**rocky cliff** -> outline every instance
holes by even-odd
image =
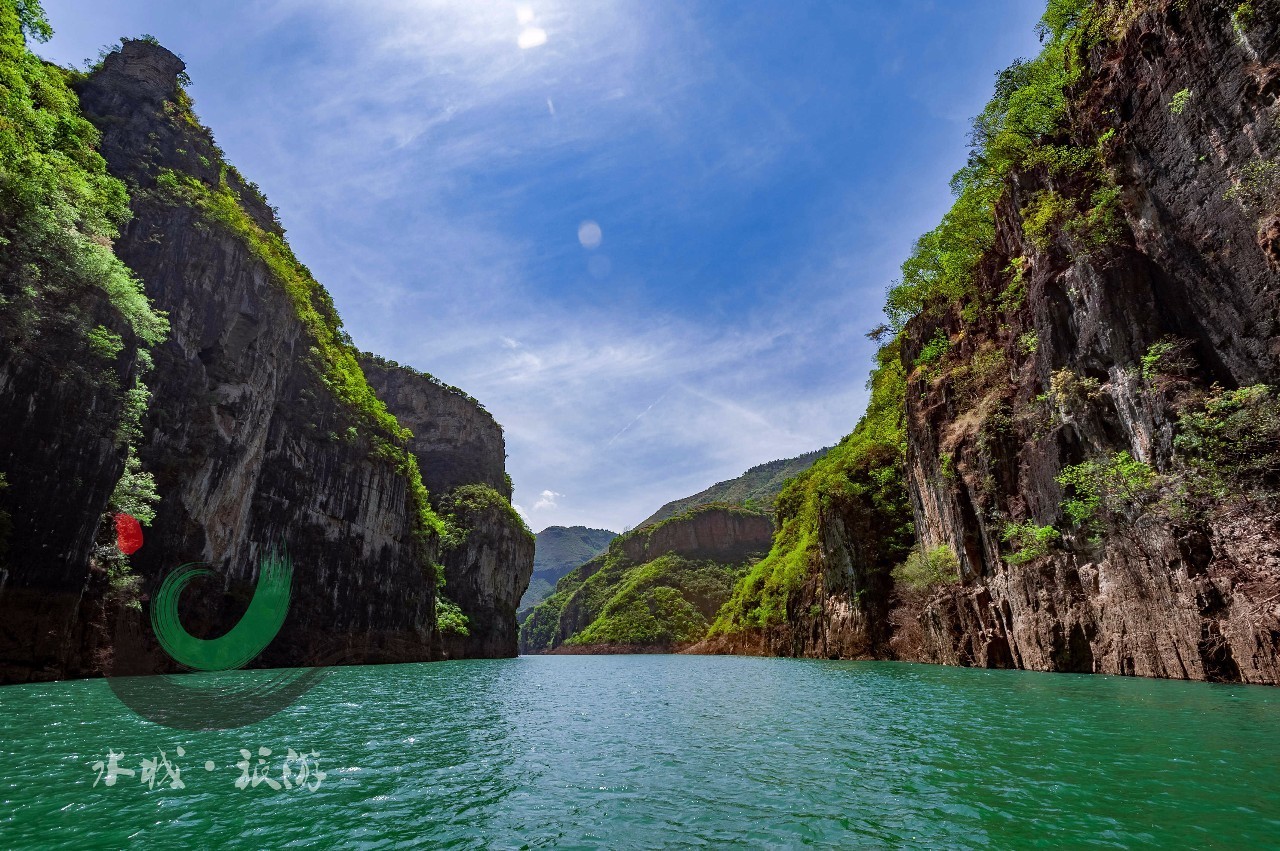
[[[962,557],[964,583],[924,604],[921,657],[951,663],[1269,683],[1280,681],[1280,513],[1271,493],[1249,501],[1234,498],[1255,483],[1242,480],[1236,493],[1210,493],[1207,505],[1170,505],[1166,488],[1196,488],[1181,453],[1195,422],[1228,391],[1280,383],[1280,258],[1274,233],[1280,212],[1280,105],[1280,21],[1275,4],[1149,3],[1121,31],[1092,50],[1062,143],[1085,147],[1105,138],[1104,165],[1119,192],[1115,233],[1094,245],[1057,223],[1044,235],[1028,226],[1046,192],[1080,199],[1088,182],[1041,168],[1015,172],[997,208],[997,241],[979,269],[976,298],[992,300],[1008,287],[1013,263],[1026,288],[1025,304],[1012,313],[965,319],[962,307],[911,322],[903,355],[910,361],[941,331],[952,344],[944,362],[1000,363],[999,373],[964,395],[942,369],[915,377],[907,389],[908,479],[923,547],[949,546]],[[1106,505],[1106,487],[1127,487],[1110,516],[1075,526],[1062,505],[1095,490]],[[1061,542],[1037,558],[1009,557],[1025,534],[1007,534],[1011,524],[1062,530]],[[1272,414],[1264,404],[1244,414],[1256,425]],[[1222,474],[1235,478],[1241,459],[1230,459]],[[1115,465],[1116,453],[1127,453],[1133,467]]]
[[[449,654],[514,654],[514,606],[527,580],[531,549],[503,515],[450,507],[462,525],[452,526],[438,514],[448,489],[477,481],[508,495],[500,429],[469,400],[422,385],[420,400],[392,379],[385,389],[422,433],[413,440],[367,382],[328,295],[289,251],[272,207],[225,161],[207,129],[198,124],[181,84],[182,60],[153,42],[127,41],[75,84],[82,111],[98,127],[108,171],[128,187],[133,215],[115,242],[115,255],[141,280],[151,304],[168,315],[169,335],[149,351],[154,365],[133,397],[110,392],[143,372],[138,341],[126,333],[108,380],[56,381],[59,372],[74,377],[83,342],[60,349],[51,333],[0,366],[4,399],[5,505],[23,547],[7,560],[8,580],[0,591],[6,680],[151,672],[172,667],[147,639],[127,656],[118,652],[122,636],[146,635],[143,606],[163,575],[182,562],[207,562],[222,580],[195,585],[183,598],[183,623],[196,635],[223,632],[242,613],[262,555],[276,544],[286,548],[294,564],[292,603],[280,636],[254,664],[264,666],[305,665],[321,658],[351,663],[426,660]],[[144,546],[126,562],[112,549],[102,523],[132,455],[141,511],[155,503]],[[460,597],[473,593],[469,641],[446,646],[437,627],[437,585],[443,560]],[[145,411],[121,441],[119,408],[128,403]],[[93,308],[109,330],[124,325],[105,308]],[[418,467],[439,491],[432,505]]]
[[[443,592],[449,601],[456,603],[467,622],[461,631],[444,632],[444,653],[451,658],[487,658],[515,656],[518,648],[517,608],[534,570],[534,537],[510,504],[511,490],[505,470],[505,442],[500,424],[471,397],[427,375],[366,354],[360,362],[371,385],[402,425],[414,433],[408,445],[416,457],[435,510],[449,517],[462,539],[445,548],[441,556],[445,579]]]
[[[151,348],[166,332],[164,320],[149,305],[139,283],[109,249],[129,213],[123,185],[110,176],[97,150],[98,133],[82,116],[64,72],[43,63],[26,49],[23,32],[31,25],[9,3],[0,5],[0,71],[5,91],[0,148],[5,178],[0,202],[0,386],[0,682],[90,674],[101,669],[102,630],[113,579],[94,559],[98,544],[109,537],[104,519],[118,501],[130,456],[127,435],[137,415],[133,397]]]
[[[956,179],[957,203],[939,228],[922,238],[890,297],[888,334],[869,414],[849,441],[884,457],[863,466],[821,462],[798,488],[766,568],[743,582],[704,649],[910,659],[954,664],[1272,683],[1280,681],[1280,562],[1277,488],[1280,484],[1280,260],[1276,239],[1280,210],[1280,17],[1275,3],[1143,2],[1124,4],[1053,0],[1044,19],[1045,54],[1002,72],[993,102],[975,123],[974,154]]]
[[[646,562],[668,553],[675,553],[690,559],[703,559],[724,562],[739,562],[767,548],[772,537],[772,525],[767,515],[733,506],[711,504],[695,508],[656,524],[637,529],[618,538],[616,546],[626,557],[636,562]]]

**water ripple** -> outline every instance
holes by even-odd
[[[298,705],[242,730],[187,733],[156,726],[125,710],[101,681],[0,688],[0,848],[120,847],[141,842],[233,847],[472,848],[1119,847],[1206,845],[1274,848],[1280,819],[1280,690],[1263,688],[865,663],[661,656],[540,658],[336,669]],[[235,788],[241,751],[268,747],[275,766],[288,749],[319,752],[325,778],[318,789]],[[134,776],[94,788],[94,763],[115,749],[127,767],[180,746],[183,789],[147,788]],[[200,676],[253,679],[263,671]]]

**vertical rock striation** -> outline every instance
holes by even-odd
[[[108,171],[128,186],[133,216],[114,245],[116,256],[135,272],[152,304],[168,315],[168,339],[152,348],[149,373],[137,340],[101,295],[83,294],[85,320],[121,335],[120,349],[106,368],[94,368],[83,336],[46,327],[34,343],[6,324],[0,366],[0,535],[9,552],[0,554],[0,682],[174,670],[145,627],[146,602],[167,573],[184,562],[207,562],[217,578],[196,581],[181,599],[182,622],[194,635],[212,637],[239,619],[255,586],[259,562],[274,546],[286,549],[294,567],[291,607],[278,637],[253,664],[262,667],[425,660],[464,655],[513,655],[516,641],[514,610],[532,567],[532,540],[510,508],[501,428],[474,401],[406,374],[403,380],[371,366],[419,435],[412,439],[370,387],[328,295],[292,255],[272,209],[257,190],[224,161],[208,130],[197,121],[180,82],[185,67],[179,57],[150,41],[126,41],[75,83],[84,115],[98,127]],[[94,545],[109,544],[108,506],[130,450],[119,434],[126,388],[143,371],[151,396],[132,447],[161,496],[141,549],[131,556],[126,574],[109,576]],[[469,636],[443,635],[437,626],[440,577],[470,617]],[[500,504],[477,502],[469,488],[486,488]],[[457,525],[443,523],[435,509],[451,514]],[[463,542],[445,553],[441,538]]]
[[[908,474],[919,533],[926,547],[949,544],[966,564],[964,585],[925,604],[919,658],[947,663],[1201,679],[1280,683],[1280,519],[1274,503],[1223,507],[1204,524],[1172,522],[1152,510],[1094,544],[1084,533],[1068,533],[1065,548],[1020,566],[1006,563],[1005,522],[1025,520],[1067,528],[1060,506],[1067,495],[1056,479],[1065,467],[1121,451],[1161,472],[1170,469],[1179,412],[1173,384],[1148,374],[1143,359],[1160,341],[1177,340],[1188,362],[1178,380],[1231,388],[1280,383],[1280,276],[1268,218],[1232,197],[1251,168],[1280,156],[1280,17],[1262,3],[1249,28],[1232,21],[1235,4],[1150,2],[1119,39],[1089,56],[1089,85],[1073,108],[1071,142],[1087,146],[1112,131],[1107,163],[1122,191],[1123,235],[1089,252],[1060,228],[1039,245],[1026,235],[1025,214],[1039,192],[1073,192],[1042,170],[1016,173],[998,209],[997,246],[983,262],[977,283],[990,294],[1008,286],[1005,270],[1014,258],[1026,258],[1027,303],[1011,324],[962,318],[957,308],[940,321],[920,318],[909,326],[903,361],[910,363],[941,328],[962,361],[999,351],[1009,371],[979,402],[965,401],[950,382],[919,377],[908,385]],[[1037,343],[1030,357],[1017,344],[1030,332]]]
[[[267,204],[224,163],[208,132],[193,119],[178,84],[182,61],[161,46],[126,40],[80,87],[82,109],[102,130],[102,151],[112,172],[132,187],[134,217],[116,246],[118,256],[140,276],[153,303],[170,316],[171,336],[157,351],[139,456],[156,478],[161,500],[145,546],[132,558],[146,594],[166,572],[184,561],[208,562],[224,579],[221,587],[195,596],[186,614],[193,630],[234,622],[255,580],[258,561],[275,544],[286,547],[295,565],[294,593],[282,635],[257,662],[263,666],[298,665],[340,648],[349,663],[432,658],[434,590],[431,565],[435,543],[415,540],[409,481],[394,459],[377,454],[374,440],[395,441],[334,393],[320,372],[314,331],[305,324],[278,271],[267,263],[244,234],[166,192],[160,176],[177,173],[216,187],[222,180],[238,195],[244,212],[264,234],[284,236]],[[145,670],[164,663],[157,657],[129,661]]]
[[[510,485],[505,472],[505,443],[502,428],[480,404],[456,388],[445,386],[435,378],[366,354],[360,363],[371,385],[401,423],[414,434],[408,445],[418,460],[422,476],[438,511],[447,512],[464,535],[462,541],[444,550],[441,556],[445,578],[444,595],[457,604],[468,620],[468,634],[443,636],[445,654],[452,658],[490,658],[516,656],[518,649],[516,610],[533,572],[534,538],[510,504]]]
[[[1047,58],[1013,66],[999,78],[996,99],[975,128],[975,152],[957,180],[961,196],[939,229],[923,237],[890,299],[893,341],[882,349],[868,414],[850,437],[785,491],[774,549],[739,586],[701,650],[905,659],[951,664],[1280,684],[1280,254],[1280,8],[1273,2],[1056,0],[1046,19]],[[863,447],[884,456],[860,467],[840,460]],[[912,538],[918,550],[897,573]]]

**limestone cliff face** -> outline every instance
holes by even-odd
[[[450,512],[465,536],[461,543],[443,550],[440,557],[445,571],[444,594],[458,605],[469,620],[468,635],[443,635],[445,654],[451,658],[497,658],[517,655],[518,645],[516,610],[533,572],[534,538],[508,503],[511,495],[505,472],[505,442],[500,425],[476,401],[430,377],[370,356],[363,356],[360,363],[371,384],[398,420],[414,434],[409,443],[437,509]],[[490,490],[488,498],[476,499],[472,492],[477,484]]]
[[[183,561],[208,561],[225,579],[224,586],[191,607],[192,628],[233,622],[262,555],[276,543],[287,547],[295,566],[293,601],[282,633],[292,640],[274,642],[257,662],[267,666],[303,664],[336,641],[351,662],[428,659],[432,654],[434,591],[429,565],[434,552],[413,542],[408,484],[394,462],[374,456],[368,428],[323,382],[314,364],[313,342],[283,285],[238,232],[208,221],[197,208],[158,197],[155,178],[165,168],[217,184],[220,158],[207,133],[175,109],[181,61],[161,47],[129,41],[80,87],[82,109],[103,131],[102,151],[112,171],[134,188],[134,217],[117,246],[117,255],[141,277],[151,300],[171,317],[170,339],[157,351],[140,458],[156,478],[161,500],[145,546],[132,559],[147,592],[164,573]],[[248,212],[265,232],[283,234],[269,210],[252,192],[240,192]]]
[[[39,340],[21,341],[19,329],[5,329],[6,345],[0,346],[0,463],[7,484],[0,489],[0,682],[87,674],[97,669],[99,640],[93,625],[102,620],[106,576],[89,568],[96,535],[115,484],[124,469],[125,452],[115,438],[122,407],[120,389],[131,385],[137,369],[137,349],[134,340],[110,363],[94,370],[97,359],[79,334],[48,330]],[[130,335],[100,292],[87,292],[82,297],[96,324],[111,328],[129,341]]]
[[[1094,166],[1054,168],[1052,156],[1024,162],[1002,178],[993,245],[981,258],[965,294],[937,293],[883,353],[906,389],[884,394],[872,424],[885,433],[896,431],[885,410],[905,418],[905,453],[896,437],[881,443],[891,457],[871,465],[896,479],[901,472],[920,552],[954,556],[957,578],[940,569],[916,591],[890,573],[907,555],[896,497],[876,503],[852,471],[829,469],[802,489],[817,507],[790,544],[808,563],[802,585],[766,614],[764,628],[738,623],[694,649],[701,651],[912,660],[950,664],[1280,684],[1280,419],[1274,406],[1247,409],[1221,435],[1229,443],[1256,428],[1250,452],[1268,459],[1236,491],[1208,488],[1187,460],[1188,421],[1237,388],[1280,384],[1280,7],[1275,2],[1248,4],[1165,0],[1120,4],[1098,1],[1102,28],[1065,96],[1066,115],[1055,134],[1027,141],[1039,151],[1074,151]],[[1065,511],[1081,491],[1058,477],[1092,463],[1092,488],[1111,489],[1111,515],[1092,526]],[[1073,219],[1074,210],[1098,210],[1099,185],[1118,188],[1111,218]],[[1104,479],[1097,471],[1117,457],[1129,459],[1131,478]],[[1016,528],[1039,530],[1052,543],[1023,552]],[[1212,475],[1235,476],[1257,458],[1237,456]]]
[[[420,433],[412,446],[368,386],[327,294],[290,255],[273,212],[255,188],[225,164],[209,133],[194,117],[178,81],[184,63],[152,42],[127,41],[76,86],[84,113],[100,130],[107,169],[129,187],[133,216],[114,247],[118,257],[137,274],[154,306],[167,313],[171,330],[145,379],[152,393],[135,445],[144,470],[154,474],[160,500],[141,549],[129,559],[137,583],[129,600],[113,592],[93,548],[114,486],[124,466],[125,450],[116,438],[122,394],[140,368],[136,342],[107,307],[85,296],[92,321],[121,333],[125,346],[107,371],[89,369],[83,341],[59,346],[51,333],[36,348],[7,344],[0,352],[0,463],[9,485],[0,489],[0,507],[13,525],[0,582],[0,682],[173,670],[145,624],[147,601],[165,574],[184,562],[208,562],[219,578],[198,581],[183,595],[182,622],[195,635],[216,635],[237,621],[255,584],[260,558],[273,546],[285,547],[295,566],[291,605],[280,635],[253,664],[259,667],[428,660],[450,655],[511,655],[515,649],[514,608],[526,581],[533,551],[526,532],[483,510],[455,512],[473,525],[459,549],[443,555],[412,461],[418,457],[437,502],[456,484],[482,482],[506,494],[501,428],[472,402],[428,384],[409,391],[392,382],[386,388]],[[437,627],[437,563],[445,560],[448,583],[473,613],[470,640],[446,646]]]
[[[443,494],[465,484],[484,484],[510,499],[510,485],[505,470],[506,450],[502,427],[479,403],[457,388],[447,386],[433,377],[368,354],[362,354],[360,363],[371,385],[396,416],[413,434],[408,446],[419,459],[423,482],[432,494]]]
[[[716,635],[692,648],[690,652],[837,659],[890,658],[894,626],[890,619],[891,569],[903,557],[902,533],[894,521],[872,507],[870,500],[856,494],[831,499],[818,516],[818,539],[804,582],[788,602],[786,617],[763,628]]]
[[[941,328],[965,360],[1000,357],[1008,372],[976,403],[947,382],[921,376],[908,387],[908,474],[918,530],[926,547],[947,544],[962,557],[963,585],[896,612],[905,628],[897,644],[903,656],[946,663],[1273,683],[1280,680],[1280,554],[1275,504],[1225,506],[1202,523],[1174,522],[1154,512],[1094,543],[1081,533],[1067,534],[1063,547],[1025,565],[1009,565],[1001,531],[1009,520],[1066,526],[1059,507],[1066,494],[1055,478],[1068,465],[1122,451],[1160,471],[1171,466],[1178,415],[1175,388],[1141,372],[1142,357],[1160,340],[1181,340],[1188,364],[1178,381],[1232,388],[1280,380],[1279,265],[1271,233],[1276,206],[1255,210],[1231,197],[1252,164],[1272,162],[1280,150],[1280,70],[1275,9],[1256,15],[1250,28],[1234,26],[1228,7],[1208,3],[1156,3],[1130,25],[1122,40],[1091,56],[1090,84],[1075,111],[1071,141],[1081,145],[1115,130],[1107,163],[1122,188],[1123,236],[1094,251],[1083,251],[1064,232],[1037,246],[1025,236],[1022,215],[1038,191],[1072,192],[1042,172],[1017,173],[999,211],[997,248],[985,262],[978,281],[989,293],[1007,285],[1003,271],[1014,257],[1026,257],[1027,303],[1011,323],[949,315],[941,321],[915,321],[903,357],[910,363]],[[1028,332],[1037,342],[1031,356],[1017,349]],[[1057,380],[1052,412],[1037,409]],[[1180,91],[1190,95],[1182,109],[1170,108]],[[1077,384],[1074,394],[1061,387],[1064,374]]]
[[[1061,231],[1045,246],[1025,237],[1021,213],[1037,191],[1071,192],[1041,172],[1017,174],[999,210],[998,244],[978,276],[989,293],[1007,285],[1002,271],[1014,257],[1026,257],[1027,303],[1014,321],[916,320],[903,358],[910,363],[941,326],[964,359],[999,351],[1008,365],[995,390],[974,406],[946,382],[920,377],[908,386],[908,473],[918,530],[926,546],[951,545],[964,565],[964,585],[924,604],[914,657],[949,663],[1185,678],[1280,683],[1280,518],[1274,504],[1223,509],[1203,525],[1173,523],[1154,515],[1139,518],[1126,533],[1106,535],[1101,546],[1069,534],[1064,551],[1018,567],[1005,563],[1000,531],[1007,520],[1062,524],[1063,489],[1054,479],[1065,466],[1122,450],[1162,471],[1170,466],[1177,414],[1172,393],[1143,375],[1140,364],[1152,345],[1167,338],[1185,341],[1190,381],[1232,388],[1280,381],[1280,257],[1274,237],[1277,197],[1266,210],[1251,209],[1230,196],[1251,166],[1280,155],[1280,14],[1262,3],[1246,28],[1232,24],[1233,3],[1152,3],[1120,40],[1090,56],[1091,81],[1073,115],[1073,142],[1085,145],[1114,129],[1108,164],[1121,188],[1125,235],[1098,250],[1085,253]],[[1057,374],[1083,378],[1076,400],[1045,418],[1034,411]],[[1033,355],[1018,352],[1018,340],[1032,331],[1037,342]],[[1171,106],[1180,91],[1190,94],[1183,110]]]
[[[697,510],[687,517],[682,516],[639,529],[618,539],[616,544],[628,558],[637,563],[647,562],[667,553],[675,553],[689,559],[703,559],[727,563],[737,562],[768,548],[772,537],[773,527],[768,515],[725,508]]]

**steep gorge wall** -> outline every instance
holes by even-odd
[[[1027,63],[1002,74],[996,98],[1014,96],[1023,122],[993,155],[980,138],[958,186],[977,186],[919,246],[890,298],[891,335],[873,377],[872,407],[851,436],[783,493],[773,552],[744,579],[699,651],[853,658],[893,658],[951,664],[1270,683],[1280,683],[1280,424],[1274,402],[1280,381],[1280,7],[1276,3],[1054,0],[1051,46],[1068,54],[1066,71]],[[1086,523],[1065,510],[1085,492],[1058,479],[1091,464],[1089,488],[1112,488],[1111,504]],[[1197,416],[1219,427],[1231,462],[1214,471],[1186,442]],[[915,569],[934,572],[916,587],[893,568],[905,560],[915,538]],[[1099,477],[1117,458],[1128,459],[1130,479]],[[983,131],[997,134],[1013,108],[1005,100]],[[1243,408],[1234,389],[1267,385]],[[985,193],[996,173],[993,237]],[[991,164],[1000,155],[1015,163],[1007,172]],[[1054,115],[1055,85],[1063,97],[1062,115]],[[972,244],[987,246],[968,269]]]
[[[124,194],[96,151],[97,132],[83,119],[63,71],[44,65],[26,49],[19,10],[0,4],[0,62],[3,66],[5,97],[0,113],[3,128],[4,190],[0,194],[0,452],[0,682],[92,673],[99,669],[108,575],[94,560],[95,549],[105,532],[103,521],[126,464],[127,448],[121,437],[130,390],[143,367],[150,336],[135,320],[149,318],[159,332],[164,324],[148,309],[139,287],[107,247],[127,209]]]
[[[1274,501],[1222,507],[1203,523],[1174,522],[1152,510],[1093,545],[1086,534],[1067,532],[1063,548],[1024,565],[1011,565],[1001,531],[1007,521],[1068,526],[1060,506],[1067,495],[1055,478],[1068,466],[1123,450],[1160,472],[1171,468],[1179,401],[1163,382],[1143,374],[1143,358],[1160,340],[1185,340],[1189,382],[1233,388],[1280,383],[1280,260],[1274,233],[1280,199],[1272,195],[1270,210],[1249,209],[1230,195],[1254,163],[1274,162],[1280,153],[1280,18],[1273,4],[1261,4],[1243,33],[1232,21],[1233,3],[1151,3],[1118,40],[1090,55],[1091,82],[1072,114],[1072,141],[1085,146],[1114,129],[1107,163],[1121,189],[1121,236],[1090,252],[1060,228],[1045,245],[1027,238],[1024,217],[1038,191],[1072,192],[1042,171],[1017,173],[998,209],[997,246],[982,264],[977,285],[989,295],[1006,288],[1012,258],[1025,257],[1026,306],[1013,317],[966,320],[954,309],[940,323],[923,317],[910,325],[903,360],[911,362],[940,328],[953,341],[954,357],[964,362],[1001,352],[1008,371],[967,399],[947,380],[921,375],[908,385],[908,475],[919,535],[927,548],[946,543],[962,556],[964,585],[924,604],[918,658],[949,663],[1280,683],[1280,516]],[[1042,395],[1066,374],[1093,383],[1068,409],[1046,412]],[[1021,350],[1017,341],[1030,332],[1037,342],[1033,354]],[[1181,91],[1190,94],[1182,109],[1173,106]]]
[[[560,578],[555,592],[533,609],[521,626],[520,650],[527,653],[556,651],[608,614],[636,625],[636,634],[664,633],[674,622],[694,638],[667,637],[661,641],[628,638],[623,641],[607,639],[601,643],[624,646],[627,651],[660,646],[667,648],[699,638],[729,592],[742,566],[768,551],[773,531],[770,516],[733,506],[711,504],[616,537],[604,552]],[[642,581],[632,581],[647,571]],[[684,602],[673,601],[677,594]]]
[[[434,591],[430,565],[436,544],[414,540],[409,484],[395,461],[375,455],[370,423],[338,398],[319,373],[314,340],[278,275],[239,232],[164,192],[156,179],[167,169],[215,186],[223,179],[221,157],[207,132],[179,105],[181,60],[161,47],[131,40],[114,53],[79,87],[83,111],[103,130],[102,150],[111,170],[132,188],[134,217],[116,245],[117,255],[140,276],[153,303],[170,316],[171,336],[156,352],[150,383],[153,397],[141,427],[145,437],[139,451],[144,468],[154,473],[161,500],[144,546],[132,559],[145,596],[168,570],[185,561],[207,561],[224,578],[222,586],[192,595],[185,615],[192,631],[234,622],[255,579],[259,559],[274,545],[284,546],[294,561],[294,595],[282,633],[291,640],[274,642],[256,663],[265,666],[298,665],[336,650],[349,662],[429,659],[432,655]],[[283,235],[269,208],[230,171],[226,174],[254,223],[266,234]],[[147,670],[165,663],[154,656],[117,662]]]
[[[124,469],[125,451],[116,437],[123,406],[120,388],[131,386],[137,370],[137,343],[100,293],[90,291],[80,296],[92,322],[120,334],[130,344],[109,363],[93,368],[101,362],[79,332],[49,328],[37,339],[19,340],[20,330],[5,328],[6,345],[0,349],[0,471],[5,479],[0,491],[0,682],[87,674],[97,670],[100,639],[93,626],[104,618],[102,599],[108,582],[104,571],[89,569],[95,541],[112,492]]]
[[[368,385],[328,295],[289,251],[273,211],[256,189],[225,163],[208,130],[198,123],[179,81],[184,63],[151,41],[126,41],[88,75],[72,74],[84,115],[97,125],[108,170],[128,187],[133,216],[114,244],[115,255],[139,277],[153,305],[168,314],[169,334],[150,351],[155,366],[147,371],[138,342],[105,300],[89,291],[76,326],[98,324],[121,335],[120,352],[101,369],[80,333],[45,327],[25,342],[20,327],[6,326],[0,369],[0,532],[11,550],[0,561],[0,682],[174,670],[145,625],[147,601],[165,575],[183,562],[207,562],[217,577],[194,582],[181,600],[182,623],[196,636],[219,635],[239,618],[253,590],[261,557],[278,545],[290,555],[294,571],[290,610],[277,639],[251,664],[261,667],[427,660],[460,655],[512,655],[515,651],[514,608],[531,570],[532,544],[520,521],[511,524],[501,428],[473,402],[433,386],[387,387],[422,434],[412,441]],[[108,505],[125,465],[126,443],[132,443],[160,498],[141,549],[122,567],[104,567],[104,553],[115,552]],[[473,606],[470,633],[464,642],[437,629],[437,574],[443,570],[456,595]],[[447,505],[459,525],[449,526],[434,512],[460,483],[484,483],[506,507]],[[121,442],[122,406],[136,374],[143,374],[151,394],[135,436]],[[420,462],[435,493],[429,498],[417,471]],[[463,544],[446,552],[440,537]]]
[[[368,355],[361,357],[361,365],[371,385],[401,423],[414,434],[408,445],[417,458],[423,479],[438,511],[450,513],[457,526],[465,531],[464,540],[440,553],[445,576],[444,595],[457,604],[469,621],[467,635],[443,635],[444,653],[451,658],[488,658],[516,656],[518,649],[516,610],[533,572],[534,537],[510,505],[510,485],[505,472],[505,441],[500,424],[473,399],[427,376]]]

